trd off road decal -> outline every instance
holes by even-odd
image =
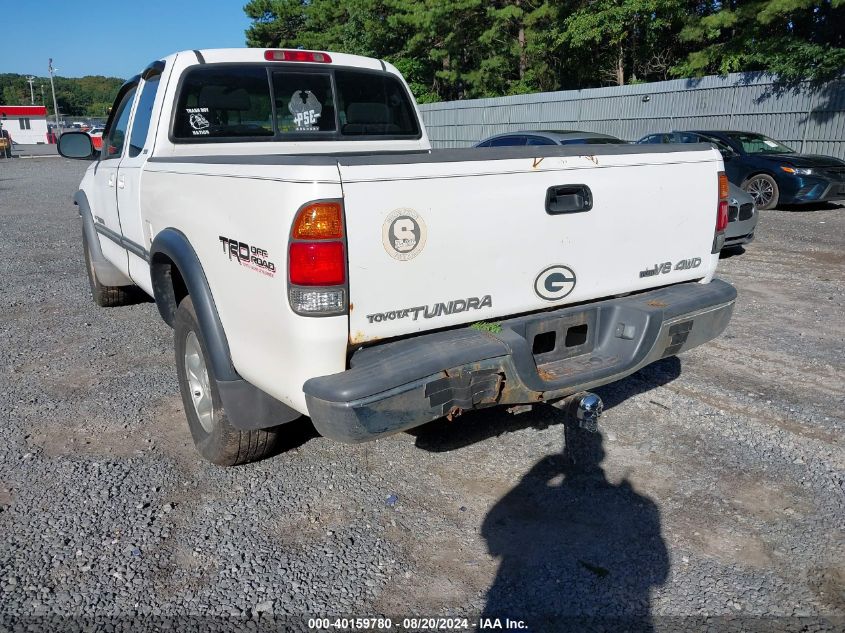
[[[577,280],[576,276],[573,270],[567,266],[561,265],[553,265],[541,271],[535,279],[534,286],[535,293],[541,298],[547,301],[556,301],[565,298],[574,290]]]
[[[403,208],[392,211],[384,221],[382,234],[384,248],[389,255],[397,260],[404,261],[412,259],[418,255],[424,247],[427,236],[427,229],[422,217],[412,209]]]
[[[210,109],[206,107],[197,107],[195,108],[186,108],[185,110],[189,117],[189,123],[192,129],[191,132],[193,136],[204,135],[208,135],[210,124],[206,116]]]
[[[297,131],[302,131],[317,130],[319,121],[322,111],[322,105],[315,95],[310,91],[304,91],[300,90],[294,92],[289,101],[288,105],[288,109],[294,117],[294,121]]]
[[[269,255],[267,250],[253,246],[243,242],[229,238],[219,236],[219,240],[223,246],[223,252],[227,254],[230,261],[235,261],[241,265],[261,273],[272,278],[276,272],[276,268],[273,262],[269,260]]]
[[[673,267],[672,262],[666,262],[660,263],[639,272],[639,277],[642,278],[660,275],[669,273],[673,271],[694,269],[700,266],[702,262],[700,257],[679,260]]]

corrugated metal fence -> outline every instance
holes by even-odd
[[[626,140],[636,140],[650,133],[694,129],[733,129],[760,132],[783,142],[799,151],[824,154],[845,158],[845,78],[813,89],[807,83],[786,89],[779,88],[767,75],[738,73],[734,74],[642,84],[437,103],[422,105],[421,110],[434,148],[467,147],[493,134],[528,129],[568,129],[600,132],[614,135]]]

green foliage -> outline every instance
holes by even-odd
[[[341,0],[249,0],[244,11],[254,21],[246,33],[247,45],[259,47],[299,47],[359,54],[390,61],[404,74],[419,102],[502,95],[661,80],[671,77],[742,71],[767,71],[789,80],[809,78],[819,80],[838,75],[845,65],[845,0],[733,0],[726,2],[696,0]]]
[[[845,64],[845,0],[833,0],[817,2],[809,0],[752,0],[734,4],[721,5],[717,11],[700,13],[689,20],[678,37],[690,50],[685,59],[673,68],[673,75],[684,76],[747,71],[768,71],[788,83],[807,79],[819,82],[838,76]]]
[[[503,330],[499,322],[489,322],[479,321],[481,322],[476,322],[470,325],[470,328],[482,332],[499,333]]]
[[[87,76],[80,78],[55,77],[56,100],[61,114],[69,116],[81,116],[102,117],[106,116],[118,89],[124,80],[112,77],[94,76]],[[0,96],[4,105],[27,105],[31,103],[30,87],[26,75],[10,74],[0,74]],[[47,106],[49,115],[53,115],[53,103],[49,77],[36,77],[33,83],[35,104]]]

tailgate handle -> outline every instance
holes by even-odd
[[[558,214],[583,212],[591,210],[593,201],[591,191],[588,186],[581,184],[574,185],[564,185],[551,187],[547,190],[545,208],[547,213],[553,215]]]

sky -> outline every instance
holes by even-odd
[[[191,49],[241,47],[245,45],[245,31],[250,22],[242,10],[246,0],[96,0],[69,2],[62,0],[0,0],[0,13],[3,17],[3,34],[0,38],[0,72],[47,76],[48,59],[52,57],[56,75],[68,77],[100,75],[128,78],[144,69],[150,62],[177,51]]]

